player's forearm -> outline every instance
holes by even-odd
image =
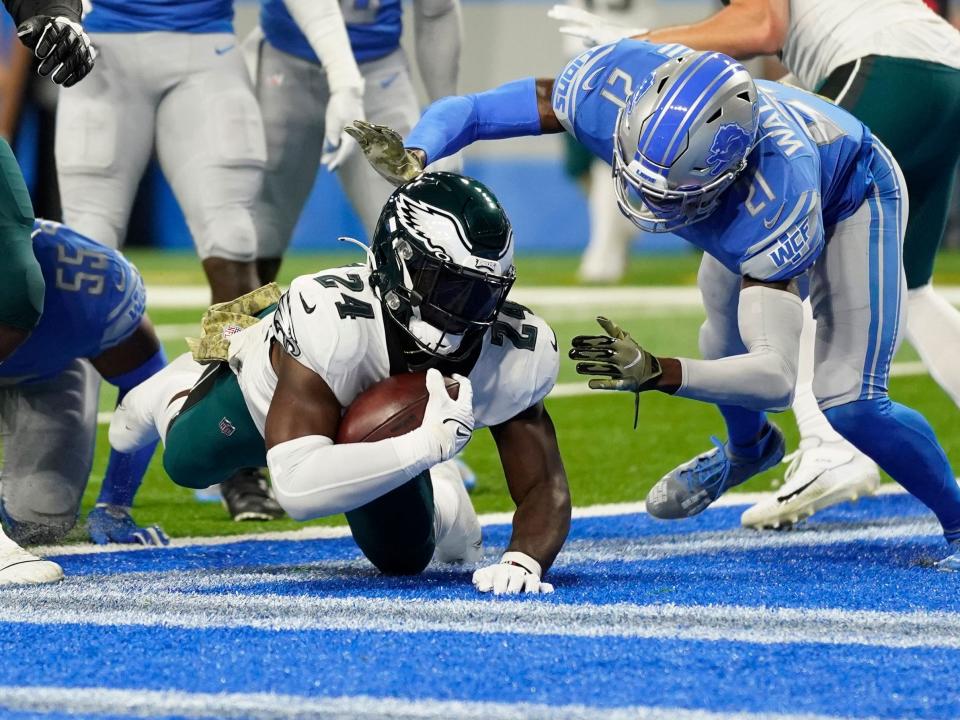
[[[346,512],[361,506],[396,488],[441,461],[439,442],[429,429],[419,428],[400,437],[373,442],[334,445],[330,438],[317,435],[306,436],[278,444],[268,451],[267,458],[277,501],[294,520],[306,520]]]
[[[291,15],[307,39],[311,47],[325,68],[330,92],[334,93],[347,88],[363,88],[364,82],[354,57],[347,33],[344,19],[339,3],[334,0],[284,0]]]
[[[416,56],[420,75],[430,101],[455,94],[457,87],[462,39],[462,29],[459,0],[418,0],[414,3],[415,15]]]
[[[538,560],[544,573],[551,566],[566,540],[570,528],[571,510],[571,501],[565,474],[558,477],[551,477],[533,487],[518,506],[514,514],[512,535],[508,550],[522,552]]]
[[[422,150],[428,164],[456,153],[476,141],[538,135],[542,132],[536,82],[533,77],[512,82],[486,92],[462,96],[446,97],[432,104],[425,112],[404,143],[407,148]]]
[[[696,50],[715,50],[743,60],[759,55],[773,54],[779,51],[785,39],[788,19],[775,2],[753,0],[741,1],[734,0],[730,5],[705,20],[695,24],[669,27],[655,30],[641,38],[656,43],[678,43]]]
[[[784,410],[791,404],[796,382],[799,357],[799,342],[803,321],[801,298],[790,292],[759,286],[742,289],[739,310],[739,325],[741,337],[748,353],[714,360],[678,359],[680,376],[678,386],[668,387],[678,379],[661,376],[658,389],[673,390],[675,395],[717,404],[736,405],[755,410]]]

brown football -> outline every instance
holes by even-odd
[[[347,409],[340,423],[336,439],[337,443],[371,442],[399,436],[416,429],[421,425],[425,408],[429,397],[425,383],[425,371],[392,376],[374,385],[359,395]],[[447,391],[452,398],[457,399],[459,385],[457,381],[444,377]]]

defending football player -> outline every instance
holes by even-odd
[[[826,0],[724,0],[727,7],[697,24],[641,32],[641,38],[656,42],[678,42],[697,50],[715,50],[740,58],[777,52],[796,83],[831,99],[857,117],[889,148],[903,171],[911,203],[903,251],[907,283],[905,332],[935,379],[960,406],[960,312],[934,291],[931,281],[936,254],[943,236],[960,156],[960,135],[953,129],[960,126],[960,33],[918,0],[849,0],[843,3]],[[845,499],[873,492],[880,482],[875,464],[839,437],[819,410],[812,388],[815,327],[806,302],[798,387],[793,407],[802,438],[799,451],[793,454],[785,483],[774,496],[743,513],[743,524],[756,527],[778,527]],[[560,30],[594,44],[636,33],[589,14],[558,6],[550,14],[571,23]]]
[[[256,89],[264,121],[268,153],[263,191],[254,209],[258,241],[258,266],[261,283],[274,281],[321,162],[336,173],[369,238],[373,234],[381,209],[394,188],[370,169],[343,128],[359,118],[409,131],[419,116],[420,108],[406,54],[401,46],[402,14],[401,0],[386,0],[376,3],[343,3],[332,0],[265,0],[261,13],[262,40],[257,50]],[[413,5],[417,65],[430,101],[456,93],[462,32],[458,0],[414,0]],[[444,169],[457,169],[449,161]]]
[[[556,339],[549,325],[525,308],[505,301],[514,280],[512,229],[503,210],[489,190],[476,181],[450,173],[428,173],[396,190],[384,207],[374,237],[369,265],[340,267],[295,279],[273,310],[270,285],[231,307],[211,308],[198,353],[207,358],[223,358],[198,380],[203,368],[188,354],[130,394],[114,417],[109,434],[113,448],[127,453],[161,437],[165,441],[164,466],[174,482],[192,487],[213,483],[242,466],[268,462],[278,500],[292,517],[303,520],[345,512],[357,544],[376,567],[388,574],[418,574],[434,557],[439,561],[480,560],[481,530],[458,471],[449,461],[469,440],[475,427],[489,427],[499,450],[506,480],[517,506],[511,543],[500,562],[476,571],[473,582],[479,590],[506,593],[551,591],[542,579],[567,537],[571,499],[553,426],[542,401],[555,382],[558,366]],[[391,375],[427,369],[429,400],[420,427],[399,437],[373,442],[334,444],[342,412],[365,389]],[[229,324],[258,310],[263,317],[225,343],[219,316]],[[448,397],[440,372],[460,382],[457,400]]]
[[[580,338],[572,351],[581,372],[624,376],[592,382],[595,388],[637,391],[655,389],[718,404],[727,424],[729,441],[671,471],[647,495],[647,509],[657,517],[678,518],[698,514],[729,488],[778,463],[784,455],[784,438],[763,412],[788,408],[795,389],[803,311],[797,284],[807,278],[814,316],[818,319],[814,394],[832,426],[935,512],[956,552],[940,566],[960,570],[960,488],[929,423],[919,413],[891,401],[886,390],[890,364],[899,341],[905,283],[900,252],[908,205],[900,171],[884,146],[850,114],[804,91],[753,79],[739,63],[718,52],[692,52],[683,46],[626,40],[592,49],[568,64],[555,80],[524,79],[478,95],[444,99],[430,107],[404,144],[393,131],[361,123],[353,130],[367,156],[384,175],[398,179],[416,175],[425,163],[477,140],[567,130],[612,166],[620,209],[644,231],[676,233],[705,252],[698,279],[707,314],[699,339],[704,360],[658,359],[636,347],[608,320],[603,326],[612,336]]]
[[[252,208],[261,186],[266,153],[261,116],[233,28],[233,0],[97,0],[84,21],[101,53],[97,73],[86,82],[62,94],[58,105],[56,155],[65,222],[77,231],[112,248],[122,245],[138,184],[155,146],[160,164],[185,217],[210,287],[213,303],[229,300],[257,288],[256,260],[257,244]],[[267,492],[265,480],[256,471],[246,470],[220,486],[225,504],[233,519],[271,519],[283,513]]]
[[[119,391],[119,400],[132,388],[164,367],[163,350],[144,312],[145,290],[138,271],[118,253],[93,242],[57,223],[39,220],[33,235],[33,248],[46,282],[44,315],[28,339],[0,368],[0,418],[3,422],[4,458],[0,513],[10,539],[0,537],[0,582],[53,582],[63,576],[55,563],[39,560],[14,544],[56,543],[74,526],[92,467],[98,398],[89,396],[87,378],[91,366]],[[131,454],[112,452],[97,503],[86,521],[91,540],[98,543],[167,544],[166,536],[158,527],[139,528],[130,516],[130,508],[156,445],[147,445]]]

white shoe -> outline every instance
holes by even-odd
[[[598,251],[588,247],[583,256],[577,272],[577,278],[579,282],[587,284],[601,284],[606,285],[618,283],[626,273],[626,257],[619,254],[607,252],[605,248]]]
[[[785,475],[785,483],[771,497],[758,503],[744,512],[741,518],[742,526],[758,529],[789,527],[827,507],[874,494],[879,486],[879,474],[876,464],[845,441],[824,443],[817,438],[803,441],[797,451],[785,457],[783,461],[790,463]]]
[[[0,585],[55,583],[63,579],[64,574],[60,566],[54,562],[37,557],[24,549],[12,543],[8,544],[4,543],[0,548]]]
[[[437,485],[443,483],[453,490],[457,497],[457,512],[456,517],[449,527],[438,528],[434,561],[442,563],[475,563],[483,560],[482,530],[476,513],[464,484],[459,470],[452,460],[431,468],[431,477],[437,494]]]

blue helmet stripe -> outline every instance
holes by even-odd
[[[682,70],[675,80],[672,87],[665,98],[657,104],[660,109],[657,118],[644,129],[639,139],[638,150],[655,162],[663,165],[668,158],[662,152],[659,157],[651,154],[651,150],[656,153],[655,147],[651,148],[652,144],[668,144],[674,133],[677,125],[683,121],[683,117],[678,110],[673,107],[680,95],[686,91],[687,84],[696,77],[698,69],[710,59],[711,54],[704,54]],[[699,94],[707,83],[707,79],[703,79],[696,87],[695,93]]]

